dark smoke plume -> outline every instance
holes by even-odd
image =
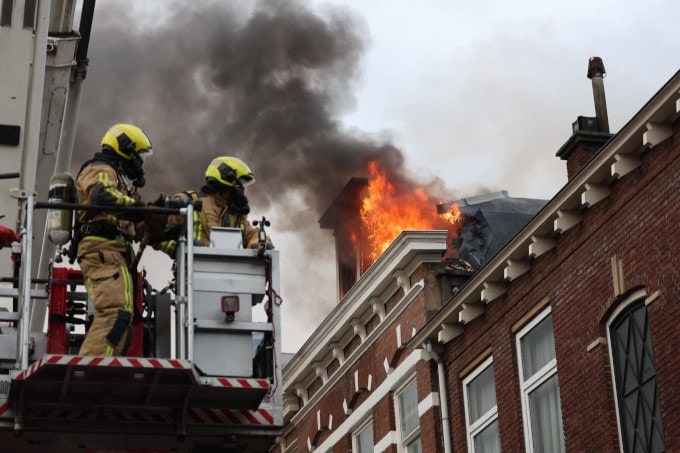
[[[163,13],[154,24],[134,13],[133,1],[97,2],[90,49],[90,69],[85,84],[72,170],[76,171],[97,149],[106,128],[119,121],[139,125],[151,138],[155,154],[145,164],[147,185],[140,191],[144,199],[154,199],[158,192],[173,193],[202,186],[206,165],[217,155],[232,155],[244,159],[254,171],[257,183],[248,189],[255,220],[274,206],[285,215],[272,221],[274,240],[276,231],[298,231],[307,254],[320,253],[308,239],[319,230],[318,219],[350,178],[366,176],[368,160],[377,160],[394,181],[415,184],[405,172],[403,154],[390,144],[344,132],[337,118],[354,105],[353,89],[360,73],[360,61],[367,45],[368,30],[364,20],[349,10],[331,6],[322,13],[314,11],[301,0],[262,0],[252,3],[220,0],[163,2]],[[442,186],[439,182],[417,180],[417,186]]]
[[[88,157],[109,125],[119,121],[129,121],[142,127],[151,137],[155,153],[146,166],[148,186],[142,189],[150,198],[155,191],[171,192],[200,187],[206,165],[216,155],[235,155],[245,160],[255,172],[257,181],[249,194],[253,203],[263,210],[281,201],[283,194],[296,192],[303,196],[305,206],[290,206],[291,212],[310,209],[321,214],[350,177],[365,175],[367,161],[376,159],[396,180],[402,177],[403,155],[391,145],[353,136],[342,131],[336,117],[353,104],[352,86],[359,74],[359,64],[366,45],[367,29],[361,18],[344,9],[331,9],[323,16],[307,8],[302,2],[291,0],[258,1],[249,14],[238,10],[239,2],[214,1],[176,2],[164,8],[172,13],[158,24],[139,23],[122,1],[98,3],[90,49],[90,70],[86,82],[73,167]]]

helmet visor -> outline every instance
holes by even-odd
[[[153,150],[150,148],[146,148],[148,149],[144,149],[137,151],[137,152],[142,161],[145,161],[147,157],[151,156],[153,154]]]
[[[239,183],[240,181],[241,185],[245,187],[246,186],[251,184],[255,182],[255,180],[254,176],[250,175],[244,175],[239,178]]]

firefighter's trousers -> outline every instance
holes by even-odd
[[[131,336],[131,324],[133,309],[133,281],[128,267],[130,258],[130,245],[121,239],[112,240],[94,236],[84,238],[78,246],[78,259],[89,296],[94,305],[95,315],[79,352],[80,355],[91,355],[112,356],[123,355],[127,349]]]

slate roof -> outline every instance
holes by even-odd
[[[465,198],[438,206],[439,212],[445,212],[454,204],[458,204],[462,217],[461,226],[452,245],[456,252],[454,257],[443,262],[443,271],[447,273],[452,272],[458,275],[471,275],[482,267],[526,225],[547,202],[547,200],[509,197],[507,190],[469,198]]]

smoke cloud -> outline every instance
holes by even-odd
[[[164,6],[163,14],[139,14],[131,2],[118,1],[97,3],[90,47],[90,69],[85,83],[73,162],[74,171],[99,148],[99,141],[108,127],[117,122],[129,122],[140,126],[151,138],[155,154],[145,164],[147,185],[141,190],[144,199],[153,199],[158,192],[173,193],[202,186],[206,165],[217,155],[232,155],[243,159],[254,171],[257,183],[249,188],[253,219],[274,211],[270,231],[277,247],[277,238],[294,242],[308,262],[294,264],[282,278],[297,300],[311,293],[312,260],[324,261],[331,280],[334,276],[329,261],[333,250],[319,232],[318,219],[351,177],[366,176],[368,162],[376,159],[395,182],[417,184],[405,169],[403,154],[389,143],[343,130],[338,117],[354,105],[353,88],[360,75],[362,55],[369,44],[366,23],[350,10],[332,6],[320,13],[299,0],[261,0],[253,4],[233,1],[176,1]],[[304,316],[320,318],[335,301],[291,301]],[[416,181],[433,192],[445,193],[441,180]]]

